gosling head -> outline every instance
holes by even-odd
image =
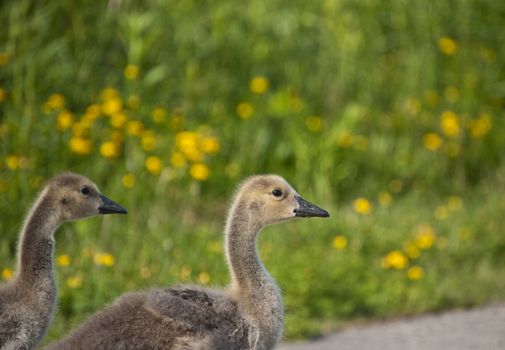
[[[303,199],[282,177],[275,175],[259,175],[247,179],[239,188],[237,197],[243,208],[249,212],[259,221],[261,225],[268,225],[300,217],[329,217],[329,213],[325,210]]]
[[[100,193],[95,184],[85,177],[74,173],[64,173],[51,179],[46,187],[47,192],[59,213],[61,221],[70,221],[100,214],[126,214],[127,210],[117,203],[106,197]]]

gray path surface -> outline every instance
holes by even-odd
[[[281,350],[401,350],[505,350],[505,304],[491,305],[479,309],[451,311],[439,314],[431,314],[408,319],[391,321],[360,326],[352,326],[335,333],[314,341],[284,344],[277,348]]]

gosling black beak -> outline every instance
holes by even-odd
[[[102,205],[99,208],[99,213],[102,214],[127,214],[127,210],[117,203],[101,194],[100,193],[100,197],[102,201]]]
[[[305,200],[298,196],[294,196],[297,201],[299,205],[300,206],[296,209],[294,211],[296,217],[329,217],[329,213],[325,210]]]

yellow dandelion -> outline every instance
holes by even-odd
[[[453,86],[448,86],[448,87],[444,89],[444,95],[446,99],[450,102],[455,102],[459,100],[460,94],[459,89]]]
[[[423,140],[424,147],[429,150],[434,152],[438,150],[439,150],[443,143],[443,140],[438,134],[434,133],[428,133],[424,135]]]
[[[196,162],[201,161],[202,155],[199,149],[199,136],[196,132],[184,131],[176,134],[175,141],[177,148],[183,153],[185,157],[191,160]]]
[[[57,123],[57,127],[59,131],[64,131],[70,128],[73,124],[74,118],[72,113],[68,111],[61,111],[58,115],[56,123]]]
[[[143,148],[146,152],[154,150],[156,148],[157,142],[155,134],[151,131],[146,131],[141,137],[141,143]]]
[[[263,94],[268,88],[269,84],[268,79],[262,76],[255,76],[250,82],[249,86],[251,91],[256,94]]]
[[[126,130],[129,135],[140,137],[144,132],[144,126],[142,122],[137,120],[132,120],[127,123]]]
[[[74,276],[69,277],[66,279],[66,283],[69,288],[74,289],[82,287],[83,281],[83,280],[82,276],[78,275],[76,275]]]
[[[205,164],[201,163],[196,163],[191,166],[190,171],[190,175],[195,179],[199,181],[203,181],[207,179],[210,174],[210,169]]]
[[[6,158],[6,166],[11,170],[17,170],[20,168],[21,164],[21,157],[17,155],[8,155]]]
[[[56,93],[50,95],[48,99],[44,105],[45,109],[47,109],[50,111],[54,110],[61,109],[65,106],[65,98],[62,94]]]
[[[140,70],[138,66],[134,64],[129,64],[125,67],[124,72],[124,74],[125,78],[129,80],[133,80],[137,79],[139,74]]]
[[[491,117],[487,114],[485,114],[471,121],[469,127],[470,131],[470,135],[475,139],[479,139],[481,138],[488,133],[491,128],[492,124]]]
[[[128,117],[123,113],[121,112],[117,112],[119,113],[114,113],[114,114],[110,116],[110,122],[111,126],[118,129],[124,127],[128,121]]]
[[[439,96],[437,92],[433,90],[429,90],[424,93],[424,98],[426,102],[430,107],[434,107],[438,105],[439,101]]]
[[[101,92],[101,96],[102,100],[107,101],[105,100],[115,99],[119,97],[119,93],[116,88],[109,87],[104,89]]]
[[[155,156],[149,156],[145,161],[145,165],[146,169],[152,174],[155,175],[159,175],[161,172],[163,166],[163,162],[162,161],[159,157]]]
[[[185,166],[186,164],[186,159],[182,153],[178,152],[173,152],[171,156],[170,161],[171,165],[176,168],[181,168]]]
[[[236,112],[239,117],[243,119],[250,119],[252,116],[254,112],[254,108],[252,104],[248,102],[241,102],[237,105],[236,110]]]
[[[0,66],[6,65],[8,63],[9,57],[7,53],[5,52],[0,52]]]
[[[379,192],[379,202],[381,206],[386,207],[390,206],[392,202],[392,195],[388,192],[383,191],[385,192]]]
[[[371,203],[368,199],[364,198],[358,198],[353,201],[353,208],[357,213],[365,215],[370,214],[373,208],[372,204]]]
[[[14,273],[12,269],[7,267],[2,269],[2,273],[1,274],[3,279],[6,280],[10,280],[13,276]]]
[[[92,104],[86,108],[85,115],[89,116],[88,118],[92,119],[93,120],[99,117],[101,113],[101,106],[97,104]]]
[[[210,277],[209,273],[208,273],[204,271],[204,272],[199,273],[198,277],[198,281],[202,284],[208,284],[210,281]]]
[[[80,137],[72,137],[69,142],[69,146],[71,151],[79,155],[85,155],[90,153],[92,148],[92,144],[91,144],[90,140]]]
[[[458,196],[450,196],[448,202],[448,209],[451,211],[457,211],[461,209],[463,205],[462,199]]]
[[[347,247],[348,241],[346,237],[341,235],[336,235],[338,236],[335,236],[332,242],[334,248],[341,251],[345,249]]]
[[[205,153],[210,154],[214,154],[218,153],[220,149],[220,145],[219,140],[215,137],[204,137],[201,141],[201,150]]]
[[[5,101],[7,98],[7,91],[5,89],[1,88],[0,89],[0,103]]]
[[[381,266],[385,268],[392,268],[400,270],[405,269],[408,265],[408,259],[401,251],[395,250],[389,253],[384,257],[382,258],[381,262]]]
[[[136,180],[135,176],[133,174],[129,173],[127,174],[125,174],[122,178],[122,183],[125,188],[132,188],[135,186]]]
[[[353,142],[353,135],[350,133],[346,131],[344,131],[338,136],[337,141],[338,146],[342,148],[348,148],[352,146]]]
[[[191,267],[187,266],[188,265],[183,265],[179,273],[179,278],[184,281],[188,280],[191,276],[192,271]]]
[[[434,214],[435,218],[439,220],[443,220],[447,218],[448,214],[448,210],[446,206],[440,205],[435,209]]]
[[[105,158],[109,158],[109,159],[118,157],[120,152],[119,146],[115,143],[111,141],[107,141],[100,146],[100,154]]]
[[[418,233],[416,236],[415,241],[415,245],[419,248],[424,250],[432,247],[436,240],[436,235],[434,229],[429,225],[425,224],[418,226]]]
[[[109,267],[114,266],[115,262],[115,257],[112,255],[108,253],[96,253],[94,256],[94,261],[96,265]]]
[[[305,124],[308,130],[312,132],[317,132],[321,131],[323,125],[323,121],[321,117],[315,116],[310,116],[305,120]]]
[[[147,266],[142,266],[140,269],[140,274],[141,278],[146,279],[150,278],[152,275],[150,268]]]
[[[161,123],[165,121],[167,113],[166,109],[162,107],[157,107],[153,110],[152,115],[152,120],[156,123]]]
[[[445,111],[441,114],[440,121],[441,128],[443,132],[443,133],[449,137],[453,138],[457,136],[460,132],[460,124],[458,116],[452,111]]]
[[[59,255],[56,259],[56,264],[59,266],[69,266],[71,263],[71,259],[69,255],[67,254],[61,254],[63,255]]]
[[[122,102],[120,98],[116,97],[115,98],[111,98],[104,101],[102,105],[102,110],[105,115],[111,116],[118,113],[122,111]]]
[[[408,243],[405,247],[404,252],[405,250],[406,255],[411,259],[415,259],[421,256],[421,250],[417,247],[415,243]]]
[[[411,266],[407,271],[407,277],[409,280],[413,280],[413,281],[422,279],[424,276],[424,271],[422,267],[418,266]]]
[[[135,110],[139,108],[140,107],[140,103],[141,101],[140,96],[136,95],[131,95],[127,97],[126,103],[128,107],[132,110]]]
[[[458,46],[454,39],[446,36],[445,37],[441,37],[438,41],[438,46],[441,52],[446,55],[450,56],[455,54],[458,48]]]

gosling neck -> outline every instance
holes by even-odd
[[[43,290],[48,290],[52,291],[54,288],[53,267],[54,233],[61,223],[58,212],[55,208],[46,188],[41,194],[29,213],[24,225],[21,235],[19,244],[18,255],[17,282],[32,287],[35,285]]]

